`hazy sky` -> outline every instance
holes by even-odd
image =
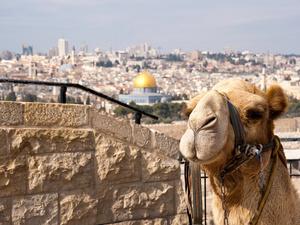
[[[0,50],[9,50],[20,52],[22,43],[32,44],[35,51],[47,52],[50,47],[57,45],[57,38],[64,37],[73,45],[78,46],[85,43],[89,45],[89,49],[99,48],[105,50],[110,49],[122,49],[128,46],[145,42],[166,51],[178,48],[185,50],[200,49],[198,50],[222,51],[226,48],[237,50],[249,50],[255,52],[292,53],[300,53],[300,0],[157,0],[0,0]]]

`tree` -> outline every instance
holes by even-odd
[[[36,102],[37,100],[37,96],[33,94],[27,93],[23,96],[22,101],[27,102]]]
[[[291,96],[289,96],[289,105],[288,110],[285,116],[288,117],[299,117],[300,115],[300,100],[297,99]]]
[[[181,112],[183,111],[185,104],[183,103],[157,103],[153,105],[138,105],[134,102],[131,102],[128,104],[143,111],[152,114],[156,115],[159,117],[159,121],[153,120],[147,117],[143,117],[143,122],[146,123],[161,123],[159,122],[169,123],[176,120],[180,120],[181,118]],[[134,113],[130,110],[121,106],[118,106],[114,111],[114,113],[118,116],[125,116],[130,113]]]
[[[88,96],[86,100],[86,105],[90,105],[91,104],[90,100],[90,96]]]
[[[76,99],[76,103],[79,104],[83,104],[83,103],[80,97],[78,96]]]
[[[75,98],[70,96],[67,96],[66,101],[68,103],[75,104],[76,102]]]
[[[115,108],[114,113],[118,116],[125,116],[131,111],[126,108],[122,106],[119,106]]]
[[[11,92],[6,96],[5,100],[8,101],[16,101],[16,97],[15,92],[11,91],[13,92]]]
[[[177,62],[178,61],[182,61],[182,59],[180,55],[172,54],[168,54],[166,57],[166,61]]]

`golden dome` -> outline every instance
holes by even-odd
[[[147,71],[144,71],[140,73],[134,78],[133,83],[134,88],[155,88],[156,86],[156,81],[153,75],[151,74]]]

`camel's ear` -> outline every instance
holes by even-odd
[[[277,85],[271,85],[267,90],[266,92],[270,109],[270,115],[271,119],[275,119],[277,118],[284,113],[287,108],[288,104],[287,96],[286,95],[281,87]]]
[[[189,117],[189,116],[193,110],[196,106],[199,101],[204,95],[206,93],[203,93],[199,94],[191,99],[190,99],[186,105],[186,108],[185,106],[182,113],[185,117]]]

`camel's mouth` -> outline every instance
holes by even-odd
[[[217,155],[213,156],[212,156],[209,158],[203,159],[199,158],[195,155],[193,158],[189,158],[188,160],[194,162],[194,163],[198,163],[202,165],[210,164],[214,162],[214,160],[215,162],[218,157],[219,159],[219,154],[220,156],[221,152],[218,152]]]
[[[210,91],[199,101],[194,109],[190,115],[188,123],[188,129],[182,137],[180,143],[180,150],[182,154],[186,159],[203,164],[207,164],[211,163],[216,160],[224,148],[227,140],[230,122],[229,121],[229,113],[226,100],[221,94],[215,91]]]
[[[208,164],[212,162],[218,157],[220,153],[219,149],[220,149],[218,145],[223,142],[217,141],[218,135],[216,132],[208,131],[209,132],[203,131],[201,131],[197,133],[190,129],[188,129],[182,137],[180,143],[180,150],[182,155],[188,160],[202,164]]]

